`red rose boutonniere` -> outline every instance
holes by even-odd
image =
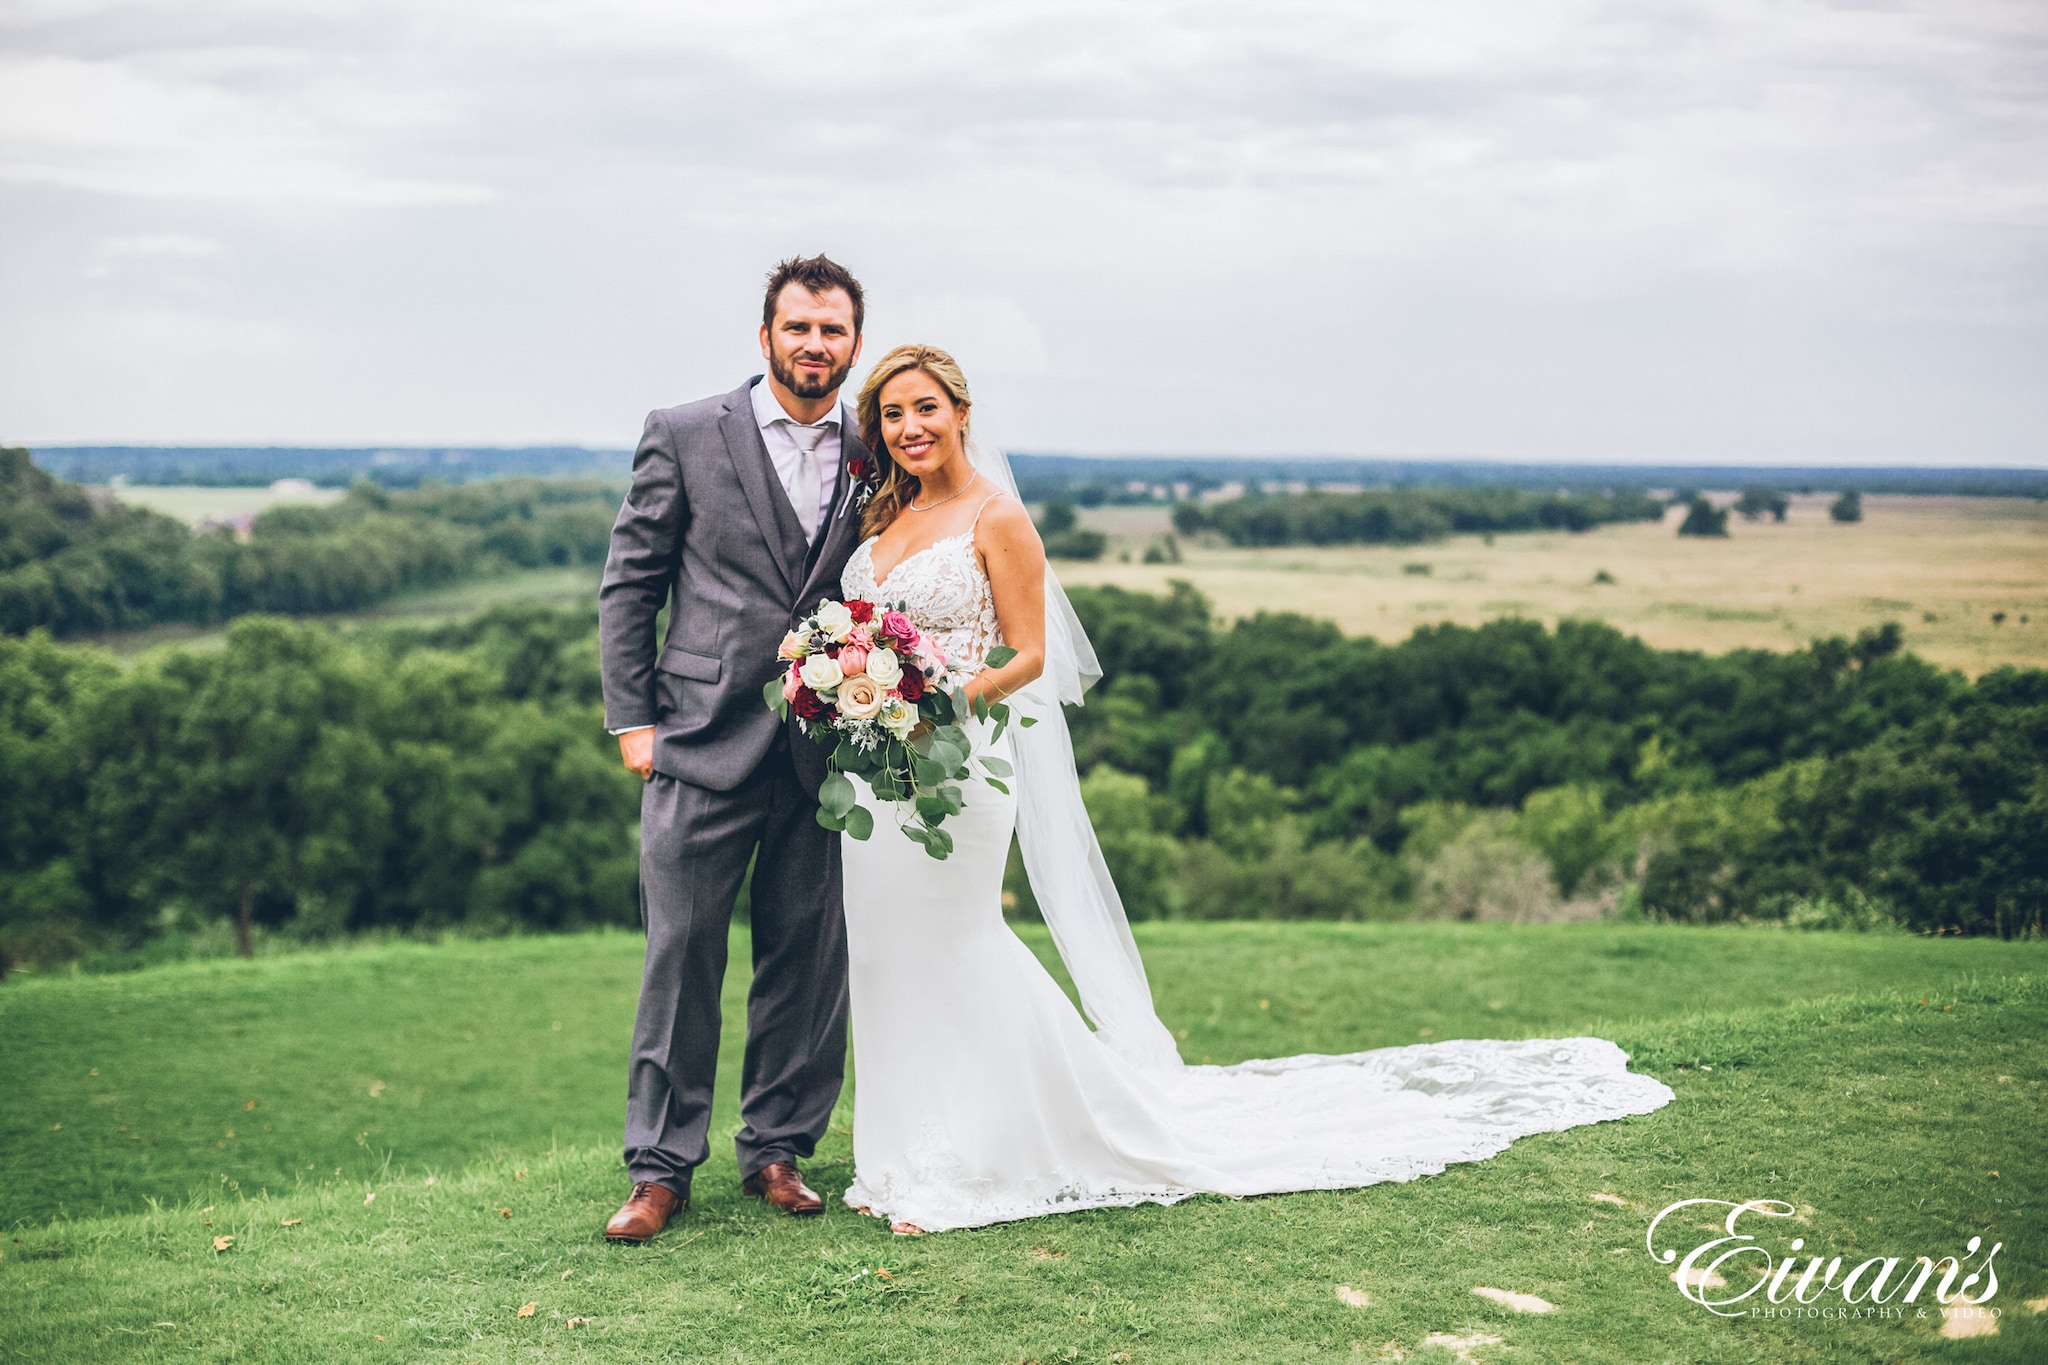
[[[847,463],[847,473],[854,485],[852,501],[853,509],[857,512],[863,510],[874,494],[879,473],[876,463],[872,458],[865,455],[857,455]]]

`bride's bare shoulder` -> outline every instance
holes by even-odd
[[[989,499],[980,511],[975,528],[977,547],[986,560],[1001,562],[1042,561],[1044,552],[1035,526],[1024,504],[1012,495],[1001,493]]]

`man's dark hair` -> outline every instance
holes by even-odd
[[[798,283],[816,296],[835,288],[846,291],[853,305],[855,334],[860,335],[864,321],[864,293],[858,280],[841,265],[822,254],[808,258],[794,257],[781,261],[768,275],[762,325],[772,328],[779,296],[786,285]]]

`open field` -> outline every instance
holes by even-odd
[[[1238,549],[1216,542],[1182,543],[1182,564],[1148,565],[1137,562],[1145,545],[1170,529],[1165,509],[1108,507],[1083,511],[1083,523],[1113,536],[1111,552],[1101,563],[1060,565],[1062,581],[1158,592],[1174,577],[1194,582],[1226,619],[1279,608],[1333,620],[1348,632],[1398,641],[1420,624],[1448,621],[1471,625],[1512,614],[1552,623],[1565,616],[1601,619],[1656,646],[1721,652],[1735,647],[1794,648],[1819,635],[1846,634],[1893,619],[1905,627],[1907,647],[1931,661],[1975,675],[2002,664],[2048,666],[2048,504],[2029,500],[1866,496],[1862,524],[1838,527],[1826,515],[1831,496],[1795,496],[1785,524],[1731,519],[1729,540],[1676,537],[1677,510],[1664,523],[1600,527],[1584,534],[1532,533],[1468,536],[1418,546]],[[1603,569],[1617,582],[1594,583]]]
[[[1652,1116],[1524,1140],[1503,1156],[1403,1186],[1081,1214],[904,1242],[835,1203],[851,1174],[848,1102],[809,1171],[831,1203],[813,1223],[773,1218],[737,1192],[730,1149],[744,973],[732,972],[714,1152],[681,1223],[645,1249],[608,1248],[595,1231],[623,1190],[615,1144],[639,944],[632,935],[382,947],[159,968],[123,976],[19,978],[0,989],[0,1207],[14,1226],[0,1246],[0,1360],[506,1361],[536,1359],[1195,1362],[1453,1358],[1420,1346],[1430,1332],[1498,1337],[1474,1361],[1813,1361],[2041,1358],[2048,1324],[2021,1304],[2048,1292],[2043,1220],[2048,944],[1640,926],[1141,924],[1160,1009],[1191,1059],[1333,1051],[1438,1037],[1601,1033],[1678,1091],[1678,1103]],[[1956,1348],[1939,1340],[1940,1311],[1888,1322],[1718,1320],[1683,1299],[1642,1243],[1649,1217],[1679,1198],[1771,1198],[1799,1207],[1798,1235],[1827,1254],[1959,1254],[1970,1236],[2000,1241],[2000,1334]],[[1472,1296],[1476,1284],[1540,1295],[1558,1311],[1528,1316]],[[1712,1224],[1692,1218],[1672,1245],[1689,1249]]]
[[[258,513],[278,505],[327,505],[344,498],[346,490],[331,488],[289,488],[277,490],[269,487],[158,485],[121,485],[107,490],[124,503],[154,510],[195,525],[211,517],[224,519]]]

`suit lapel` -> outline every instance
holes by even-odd
[[[753,515],[780,573],[793,592],[800,587],[799,572],[805,560],[806,540],[787,498],[773,472],[772,464],[754,417],[749,383],[730,396],[719,425],[729,457]]]

